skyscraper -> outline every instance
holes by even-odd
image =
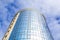
[[[3,40],[53,40],[52,36],[51,35],[50,32],[47,26],[46,23],[44,16],[40,12],[36,10],[33,10],[33,9],[30,10],[30,9],[25,9],[25,10],[20,11],[17,13],[17,16],[16,15],[14,19],[15,19],[15,21],[13,19],[12,26],[10,26],[10,29],[7,30],[10,30],[6,33],[6,35],[4,36]],[[15,22],[15,23],[14,23]]]

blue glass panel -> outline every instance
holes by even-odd
[[[12,32],[10,36],[9,40],[53,40],[51,35],[47,26],[43,15],[41,14],[39,14],[41,13],[34,10],[23,10],[25,11],[21,11],[16,23]]]

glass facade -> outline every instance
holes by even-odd
[[[18,13],[20,13],[20,14],[13,29],[9,38],[9,40],[53,40],[51,35],[47,26],[43,15],[41,14],[40,13],[40,12],[33,10],[24,10]]]

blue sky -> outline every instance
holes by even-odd
[[[1,40],[3,36],[7,30],[8,27],[12,19],[18,10],[19,12],[20,9],[29,8],[35,8],[39,10],[40,10],[40,12],[44,14],[46,18],[47,23],[52,35],[53,35],[54,40],[60,40],[60,30],[59,32],[60,28],[60,0],[0,0],[0,40]]]

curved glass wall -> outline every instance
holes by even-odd
[[[9,38],[9,40],[53,40],[48,28],[46,24],[44,16],[38,11],[32,10],[21,10],[23,11],[19,12],[20,14],[13,29]]]

